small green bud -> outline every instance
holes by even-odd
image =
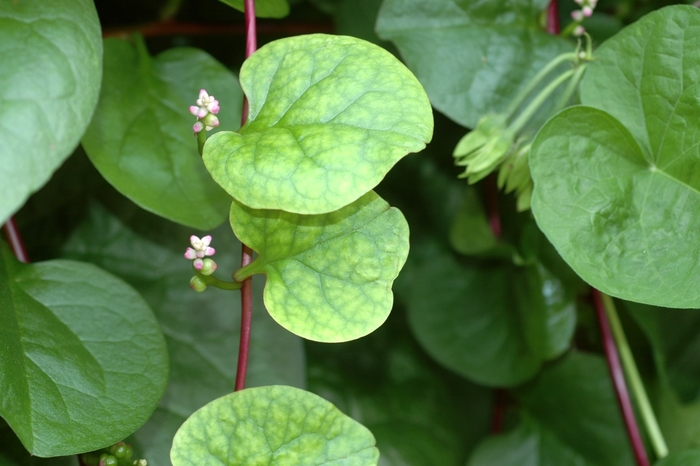
[[[198,292],[204,292],[207,286],[198,276],[193,276],[190,281],[190,288]]]
[[[113,455],[118,459],[130,459],[132,452],[131,446],[123,442],[118,442],[110,447],[109,451]]]
[[[202,265],[200,271],[201,274],[208,276],[212,274],[216,271],[218,266],[217,265],[212,259],[206,258],[202,260]]]
[[[105,453],[103,453],[100,457],[100,462],[99,460],[98,466],[118,466],[118,460],[115,456]]]

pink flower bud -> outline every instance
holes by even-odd
[[[577,36],[581,36],[585,33],[585,29],[584,27],[580,25],[573,29],[573,35],[579,37]]]
[[[196,270],[201,271],[204,264],[203,265],[203,260],[199,258],[198,258],[193,261],[193,266]]]
[[[579,10],[575,10],[571,12],[571,16],[573,20],[579,22],[583,20],[584,19],[584,15],[583,11]]]
[[[197,252],[193,249],[188,247],[184,255],[185,258],[191,260],[196,259],[197,255]]]
[[[193,132],[196,134],[200,132],[204,129],[204,126],[202,122],[201,121],[197,121],[193,126]]]
[[[585,17],[589,17],[592,15],[593,9],[589,6],[585,6],[582,8],[582,12]]]

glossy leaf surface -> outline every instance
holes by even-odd
[[[224,126],[238,125],[243,97],[235,77],[231,72],[205,52],[190,48],[177,48],[169,50],[154,58],[149,55],[142,38],[135,37],[133,44],[122,40],[108,38],[105,42],[105,78],[102,87],[99,104],[92,122],[83,139],[83,145],[91,160],[103,176],[120,192],[143,208],[175,222],[195,228],[208,229],[219,225],[225,220],[230,198],[211,178],[202,163],[191,127],[196,120],[187,109],[194,104],[202,87],[220,101],[221,110],[217,116]]]
[[[319,214],[334,211],[356,200],[376,186],[394,164],[408,153],[420,151],[431,138],[433,129],[432,112],[427,96],[415,77],[392,55],[376,45],[350,37],[316,34],[278,40],[262,47],[245,62],[241,70],[241,84],[250,104],[249,121],[237,132],[221,132],[208,139],[204,149],[204,161],[213,178],[233,197],[247,206],[258,209],[276,209],[305,214]]]
[[[268,18],[283,18],[289,14],[289,5],[287,0],[255,0],[255,12],[257,17]],[[244,0],[219,0],[242,12],[245,12],[244,4]]]
[[[239,391],[215,400],[191,416],[183,425],[174,438],[171,458],[174,466],[197,465],[215,465],[234,466],[244,464],[268,464],[308,466],[338,464],[353,466],[369,466],[377,464],[379,453],[375,446],[375,439],[367,429],[342,413],[329,402],[309,392],[286,386],[267,386]]]
[[[65,248],[66,256],[91,261],[122,277],[135,287],[152,307],[163,329],[170,355],[171,365],[169,385],[156,411],[146,424],[128,440],[148,461],[150,466],[169,466],[172,440],[177,430],[192,413],[214,399],[230,393],[235,384],[236,366],[240,329],[240,299],[236,292],[208,289],[203,293],[196,293],[188,287],[188,280],[193,274],[191,266],[182,256],[190,231],[146,213],[134,223],[142,226],[142,230],[137,232],[95,205],[87,219],[72,236]],[[270,318],[262,303],[262,283],[254,278],[254,301],[250,356],[246,382],[247,387],[276,384],[286,384],[303,388],[305,384],[305,368],[302,341],[281,327]],[[240,246],[227,225],[211,232],[217,253],[214,257],[221,271],[233,270],[240,265]],[[154,240],[163,237],[166,231],[171,238],[172,246]],[[152,235],[144,236],[144,229]]]
[[[528,80],[548,62],[561,53],[572,50],[572,46],[559,37],[548,35],[538,29],[537,20],[540,11],[546,8],[547,2],[540,0],[495,1],[415,0],[385,0],[377,22],[379,36],[395,43],[407,64],[425,87],[435,108],[462,125],[473,128],[481,116],[503,110]]]
[[[400,210],[391,207],[374,192],[369,192],[357,201],[337,211],[322,215],[301,215],[275,210],[258,210],[249,208],[235,201],[231,209],[231,225],[238,238],[260,254],[253,263],[235,273],[237,281],[258,273],[267,275],[264,297],[266,307],[274,319],[290,331],[307,339],[329,342],[347,341],[364,336],[379,327],[391,311],[393,300],[391,286],[406,260],[408,253],[408,226]]]
[[[49,3],[39,0],[4,2],[0,12],[0,148],[0,225],[24,203],[29,195],[41,187],[78,144],[89,122],[97,102],[102,74],[102,53],[101,30],[93,2],[89,0],[59,0]]]
[[[69,455],[101,448],[120,440],[142,425],[151,415],[164,391],[167,380],[168,362],[165,341],[151,310],[135,290],[117,278],[92,265],[73,261],[57,260],[29,265],[18,263],[4,244],[0,248],[0,314],[1,318],[0,335],[4,348],[0,355],[0,412],[31,453],[38,456]]]
[[[409,320],[414,334],[428,353],[446,367],[478,383],[493,386],[515,386],[531,378],[539,369],[544,360],[555,357],[567,348],[575,323],[575,311],[572,294],[566,289],[560,280],[541,266],[518,267],[505,263],[477,264],[463,263],[435,242],[427,241],[415,242],[406,272],[401,277],[397,290],[409,312]]]
[[[700,247],[700,221],[696,214],[700,209],[700,176],[695,168],[700,152],[700,123],[697,101],[700,85],[700,56],[695,31],[700,32],[700,12],[691,7],[678,6],[663,9],[647,16],[607,42],[590,65],[582,85],[582,103],[600,108],[576,107],[561,112],[540,131],[529,156],[534,183],[533,210],[539,225],[572,268],[590,284],[609,294],[629,300],[667,307],[700,307]]]

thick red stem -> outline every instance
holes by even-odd
[[[557,0],[551,0],[548,6],[547,11],[547,18],[546,27],[547,33],[555,35],[560,33],[560,28],[558,14]]]
[[[14,220],[11,216],[5,224],[3,228],[8,242],[15,256],[20,262],[29,263],[29,258],[24,245],[23,241]]]
[[[248,364],[252,317],[252,279],[248,278],[243,282],[241,290],[241,326],[237,372],[235,386],[235,392],[245,388],[245,384]],[[254,0],[245,0],[246,45],[246,59],[257,50],[257,42]],[[241,266],[244,267],[252,262],[253,251],[243,243]],[[244,101],[241,122],[241,126],[245,124],[248,114],[248,103],[247,98]]]
[[[606,314],[603,301],[599,291],[592,288],[592,294],[602,336],[604,348],[609,370],[616,394],[622,413],[624,421],[636,461],[638,466],[648,466],[649,463],[644,445],[642,441],[626,384],[623,370],[616,345]]]

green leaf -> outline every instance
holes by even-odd
[[[696,309],[689,310],[657,308],[641,304],[627,302],[623,305],[643,330],[653,347],[658,370],[664,373],[665,377],[676,392],[683,404],[700,400],[700,376],[696,369],[700,363],[700,313]]]
[[[120,276],[132,284],[152,307],[163,329],[171,359],[170,381],[166,392],[154,414],[145,425],[132,436],[130,442],[150,466],[169,466],[172,439],[180,425],[195,411],[210,401],[231,392],[235,381],[240,329],[240,299],[238,294],[209,288],[205,293],[194,293],[187,284],[193,273],[190,263],[182,257],[191,231],[146,213],[136,222],[149,232],[156,232],[156,238],[161,237],[160,230],[175,238],[173,247],[148,239],[132,230],[98,206],[93,206],[85,223],[77,229],[65,247],[66,256],[92,262]],[[275,384],[287,384],[303,388],[305,384],[305,367],[302,340],[280,327],[264,309],[262,301],[262,283],[254,279],[253,316],[250,355],[246,383],[248,387]],[[240,265],[240,245],[227,225],[211,232],[216,253],[214,257],[221,271],[233,270]]]
[[[700,463],[700,449],[696,449],[694,450],[690,450],[677,453],[673,453],[659,461],[653,464],[656,466],[694,466]]]
[[[223,223],[231,198],[213,182],[203,165],[197,149],[197,141],[192,135],[192,126],[196,119],[188,110],[197,98],[200,89],[204,88],[221,102],[221,110],[218,116],[222,125],[237,125],[240,118],[242,95],[234,75],[209,55],[200,50],[189,48],[170,49],[153,59],[149,55],[142,38],[135,36],[133,44],[122,40],[108,38],[105,42],[105,77],[102,87],[99,104],[92,122],[83,139],[83,146],[98,170],[117,190],[143,208],[175,222],[201,229],[209,229]]]
[[[148,419],[163,393],[167,381],[168,363],[165,342],[153,314],[138,293],[119,279],[92,265],[71,261],[57,260],[29,265],[18,263],[4,243],[0,248],[0,334],[4,348],[0,356],[0,412],[32,454],[43,457],[75,454],[108,446],[130,434]]]
[[[4,2],[0,14],[0,109],[0,225],[26,201],[29,195],[41,187],[75,148],[89,122],[98,99],[102,70],[102,49],[100,25],[93,2],[89,0],[59,0],[49,3],[39,0],[28,0],[19,2]]]
[[[561,53],[572,50],[573,46],[559,37],[546,34],[539,29],[537,22],[539,11],[547,5],[541,0],[460,1],[450,0],[385,0],[378,18],[377,31],[383,39],[391,40],[396,44],[408,66],[424,85],[434,107],[458,123],[473,129],[483,115],[503,111],[522,87],[548,62]],[[545,108],[537,120],[543,122],[549,109]]]
[[[567,348],[575,325],[574,297],[555,276],[540,264],[520,267],[505,263],[470,263],[460,262],[442,246],[432,240],[415,240],[407,271],[402,275],[397,291],[408,309],[410,323],[415,336],[428,353],[446,367],[478,383],[491,386],[515,386],[531,378],[539,369],[543,361],[555,357]]]
[[[696,402],[692,404],[683,405],[674,391],[663,379],[659,379],[656,385],[651,387],[656,390],[650,394],[655,397],[654,411],[657,416],[660,429],[671,453],[682,451],[691,448],[700,449],[700,403]]]
[[[529,158],[534,182],[533,211],[540,226],[564,258],[583,279],[604,292],[627,300],[674,308],[700,307],[700,289],[697,278],[700,273],[700,221],[696,214],[700,209],[700,177],[694,168],[700,152],[699,121],[696,102],[700,88],[700,53],[694,31],[700,32],[700,11],[692,7],[677,6],[663,9],[647,16],[608,41],[596,55],[598,59],[591,63],[582,85],[582,103],[600,108],[579,107],[566,110],[550,120],[537,136]]]
[[[364,466],[376,465],[379,455],[374,438],[367,429],[342,413],[329,402],[309,392],[286,386],[269,386],[243,390],[215,400],[191,416],[183,425],[174,438],[171,459],[174,466],[184,466],[193,464],[234,466],[244,464],[265,464],[311,466],[336,464]]]
[[[627,466],[634,463],[631,450],[605,362],[601,357],[583,353],[573,352],[544,369],[532,383],[524,386],[514,393],[527,412],[545,428],[553,433],[557,439],[586,460],[590,464],[601,466]],[[552,464],[574,464],[565,462]]]
[[[525,466],[564,465],[591,466],[595,464],[588,461],[581,455],[559,439],[556,434],[525,413],[520,423],[515,429],[507,433],[487,438],[479,446],[470,458],[466,466]]]
[[[491,390],[471,383],[439,366],[428,358],[411,335],[402,309],[395,308],[387,321],[376,331],[364,338],[355,341],[330,345],[306,341],[309,381],[309,390],[330,401],[343,412],[351,413],[353,418],[371,430],[375,437],[381,454],[379,466],[462,466],[469,451],[488,431],[491,421],[492,401]]]
[[[265,18],[283,18],[289,14],[289,5],[287,0],[255,0],[255,13],[256,17]],[[222,2],[242,12],[245,12],[244,4],[244,0],[219,0]]]
[[[408,153],[421,150],[431,138],[433,129],[432,112],[427,96],[416,79],[394,56],[377,46],[355,38],[314,34],[283,39],[267,44],[246,60],[241,70],[241,84],[250,102],[249,120],[238,132],[221,132],[208,139],[204,149],[204,161],[212,176],[230,195],[247,206],[258,209],[279,209],[300,214],[321,214],[336,210],[356,200],[376,186],[396,162]]]
[[[468,187],[464,193],[464,198],[462,203],[454,218],[454,222],[450,230],[450,241],[451,245],[454,249],[462,254],[471,255],[486,253],[497,247],[498,242],[491,229],[480,200],[474,187]]]
[[[700,198],[694,188],[675,179],[647,160],[642,150],[628,130],[615,118],[602,110],[586,107],[573,107],[560,113],[544,126],[535,140],[530,157],[531,170],[535,186],[533,197],[533,212],[541,229],[572,268],[588,283],[606,293],[629,300],[669,307],[700,307],[700,291],[695,274],[700,273],[696,238],[700,242],[700,222],[694,214],[700,209]]]
[[[267,276],[264,298],[266,307],[275,320],[290,331],[307,339],[328,342],[346,341],[362,337],[373,331],[385,321],[392,307],[393,297],[391,286],[405,262],[408,252],[408,226],[400,210],[391,207],[374,192],[369,192],[357,201],[337,211],[322,215],[301,215],[280,211],[252,209],[236,201],[231,205],[231,227],[241,241],[259,253],[254,262],[234,274],[238,281],[254,274],[263,273]]]

